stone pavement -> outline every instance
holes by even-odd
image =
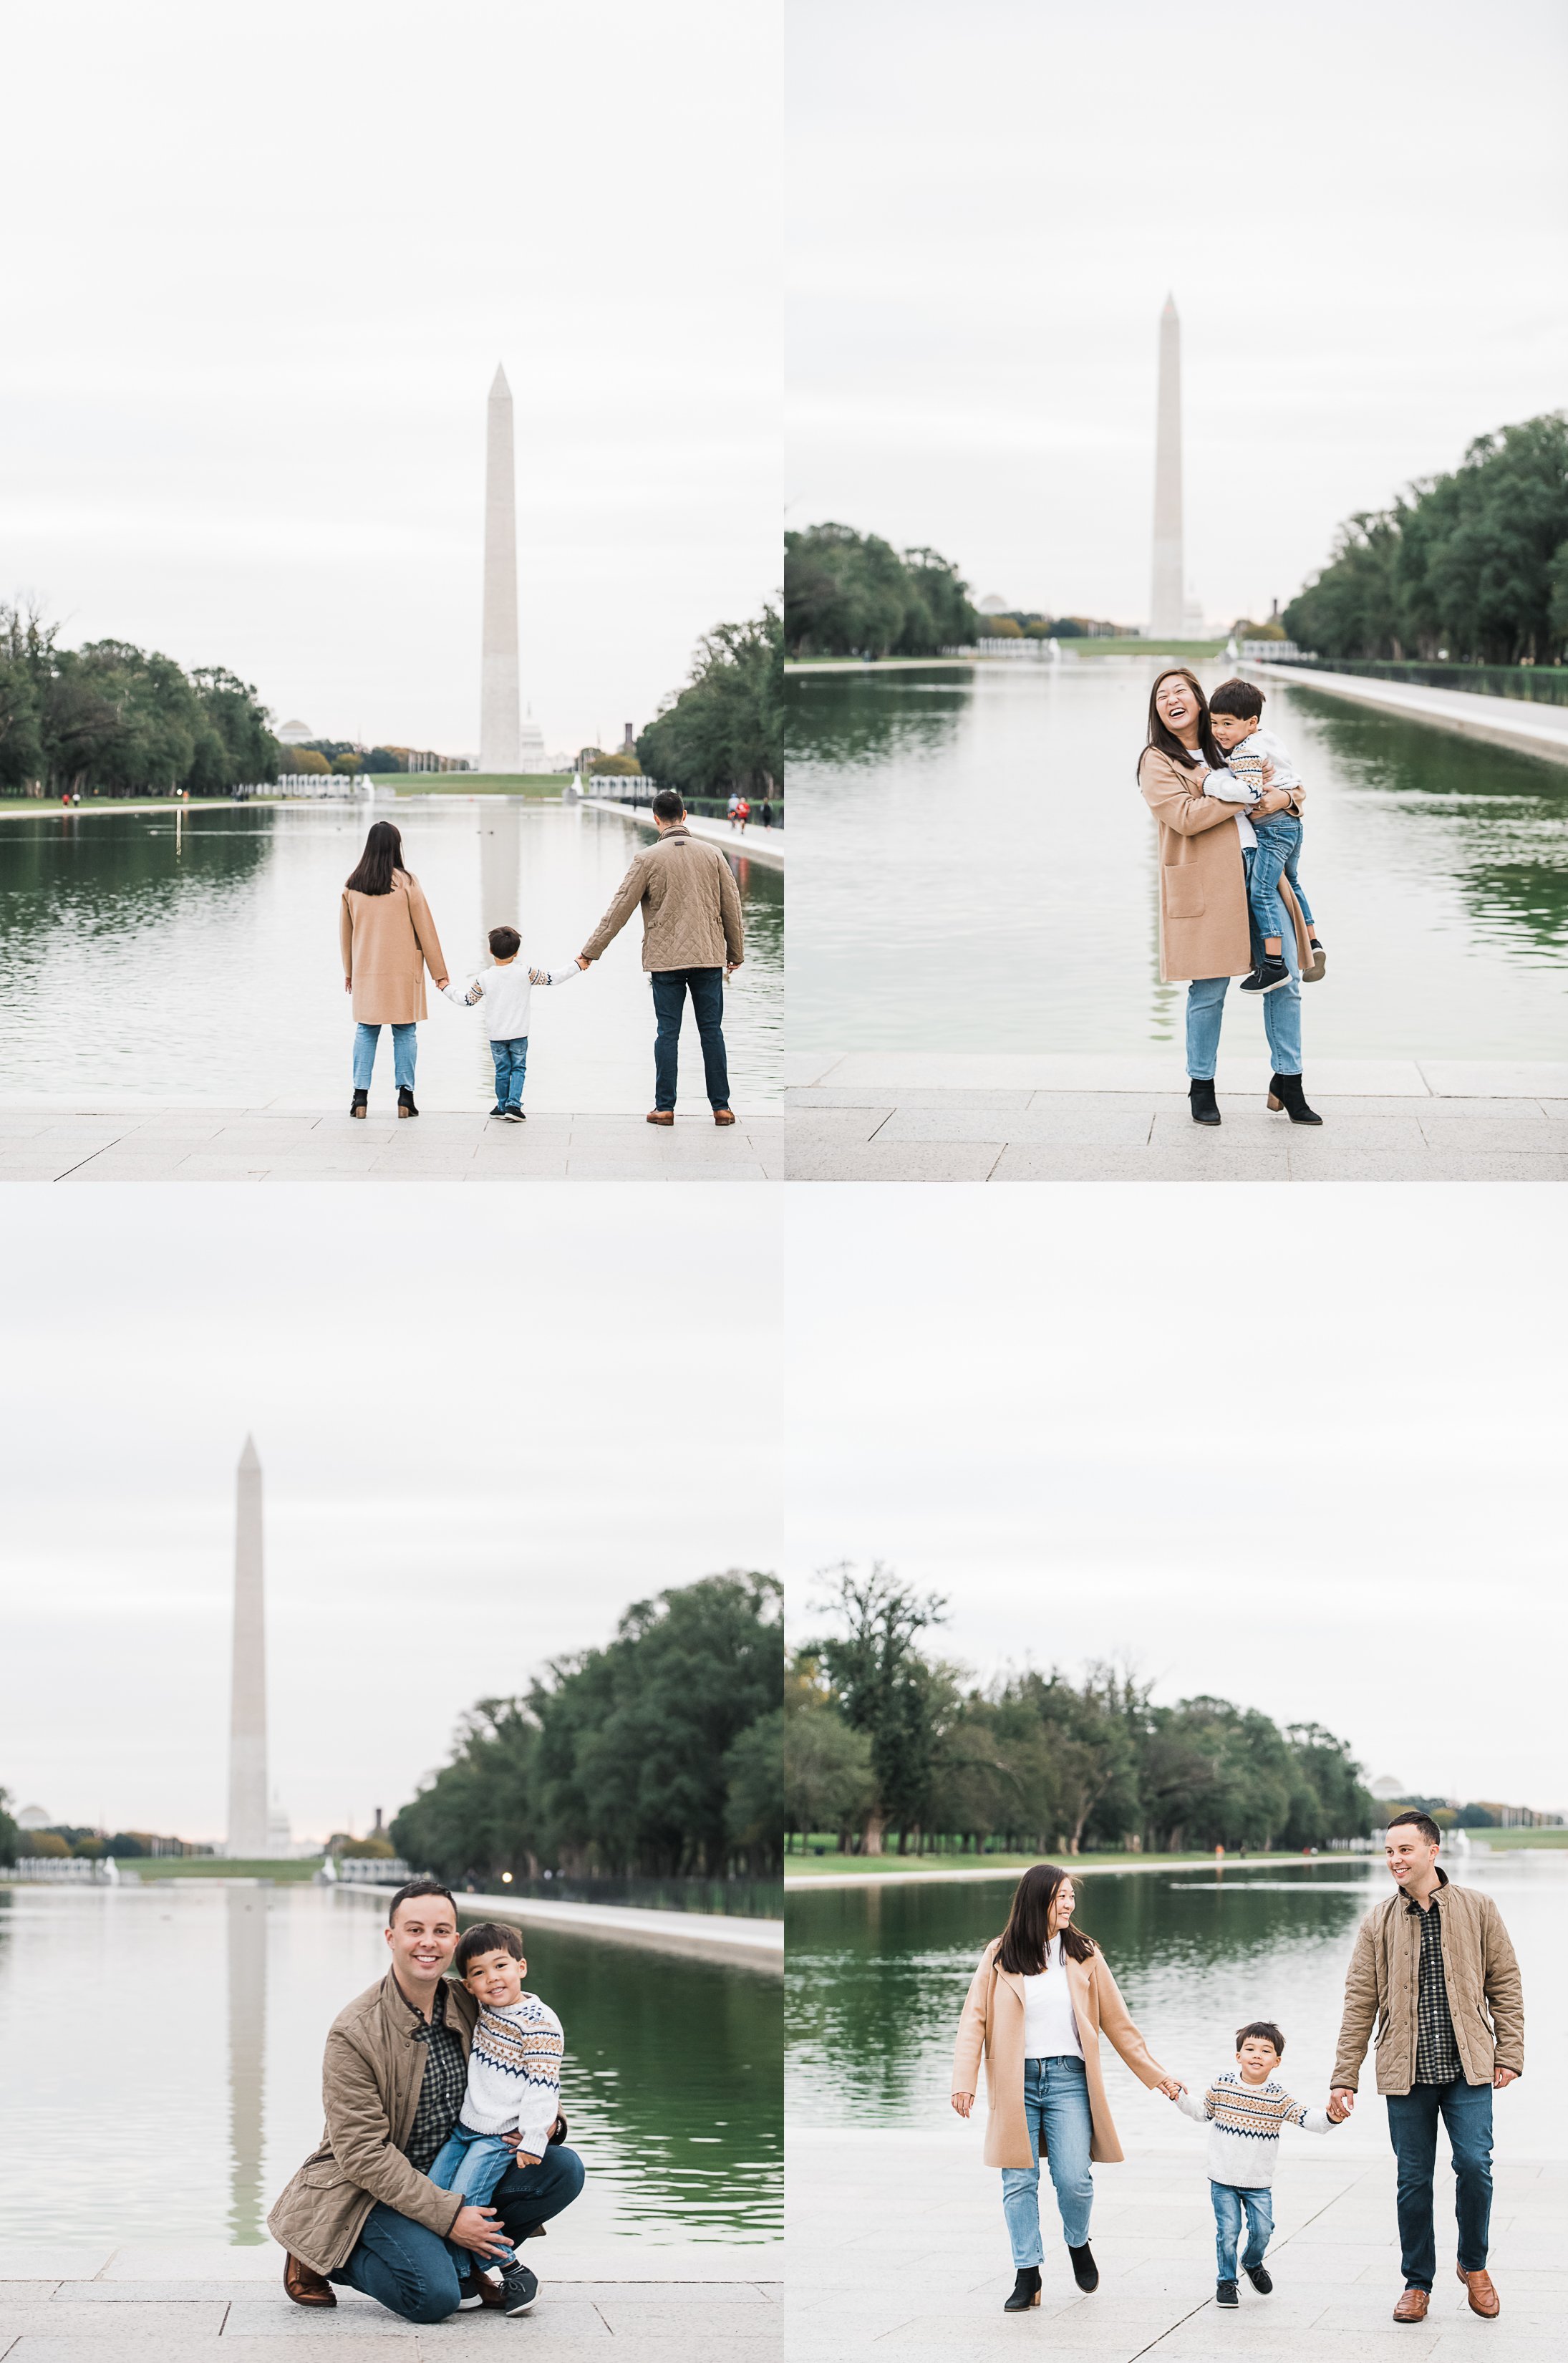
[[[1335,2150],[1340,2137],[1286,2136],[1275,2192],[1276,2231],[1268,2259],[1276,2291],[1263,2299],[1243,2283],[1238,2313],[1215,2310],[1213,2230],[1199,2127],[1181,2124],[1191,2144],[1161,2143],[1132,2155],[1132,2121],[1167,2103],[1118,2091],[1115,2105],[1129,2162],[1097,2169],[1092,2239],[1102,2284],[1091,2297],[1077,2292],[1046,2186],[1044,2289],[1041,2309],[1015,2317],[1000,2311],[1013,2277],[1001,2216],[999,2174],[981,2164],[980,2103],[974,2123],[884,2132],[791,2131],[789,2138],[786,2348],[790,2363],[858,2363],[858,2357],[1034,2356],[1115,2363],[1153,2357],[1164,2363],[1454,2363],[1468,2356],[1540,2363],[1568,2349],[1568,2258],[1562,2240],[1568,2163],[1502,2164],[1497,2169],[1491,2264],[1504,2310],[1493,2322],[1472,2315],[1453,2269],[1452,2179],[1440,2167],[1437,2199],[1439,2272],[1428,2323],[1413,2328],[1390,2320],[1402,2285],[1395,2226],[1393,2164],[1375,2096],[1364,2095],[1358,2147]]]
[[[1562,762],[1568,761],[1568,706],[1329,671],[1286,664],[1253,663],[1251,670],[1259,675],[1330,693],[1356,703]]]
[[[558,2279],[542,2261],[547,2243],[530,2243],[529,2262],[540,2277],[541,2295],[532,2314],[513,2321],[493,2313],[461,2313],[434,2326],[407,2325],[368,2299],[340,2290],[336,2309],[311,2313],[288,2302],[282,2288],[282,2253],[275,2247],[92,2247],[63,2242],[0,2245],[0,2363],[237,2363],[276,2356],[293,2363],[468,2363],[519,2352],[581,2355],[619,2340],[624,2352],[659,2363],[777,2363],[782,2350],[778,2248],[644,2248],[630,2242],[560,2258]]]
[[[707,1111],[679,1115],[672,1129],[648,1126],[642,1112],[634,1115],[541,1113],[519,1126],[492,1121],[481,1114],[425,1111],[415,1120],[398,1120],[388,1111],[357,1122],[339,1110],[142,1108],[119,1114],[0,1106],[0,1182],[508,1182],[536,1180],[761,1182],[780,1177],[783,1118],[739,1116],[734,1127],[719,1129]]]
[[[1309,1102],[1326,1119],[1321,1128],[1297,1126],[1264,1107],[1268,1069],[1264,1059],[1222,1060],[1217,1081],[1222,1124],[1218,1130],[1192,1125],[1178,1057],[867,1051],[836,1057],[791,1054],[785,1127],[785,1173],[792,1181],[1353,1182],[1562,1181],[1568,1178],[1568,1061],[1315,1060],[1306,1076]]]
[[[785,869],[785,830],[778,827],[767,831],[755,817],[744,835],[731,828],[727,821],[688,815],[687,826],[692,836],[718,845],[730,853],[756,860],[772,869]],[[616,815],[643,828],[651,838],[656,827],[651,816],[641,808],[615,804],[605,799],[589,797],[583,800],[582,809]]]

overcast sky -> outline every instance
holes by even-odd
[[[442,1189],[358,1193],[335,1185],[254,1194],[118,1186],[68,1218],[42,1190],[8,1186],[8,1224],[33,1249],[7,1259],[7,1351],[0,1370],[0,1470],[7,1511],[0,1581],[0,1785],[59,1820],[220,1838],[225,1830],[235,1464],[249,1427],[264,1468],[272,1777],[299,1836],[368,1825],[376,1804],[391,1814],[445,1754],[457,1715],[480,1695],[509,1693],[555,1653],[607,1640],[627,1603],[732,1566],[778,1568],[777,1448],[748,1408],[770,1398],[778,1350],[770,1292],[714,1261],[706,1220],[645,1228],[624,1185],[538,1185],[468,1203]]]
[[[1157,318],[1174,291],[1185,338],[1187,572],[1209,616],[1263,615],[1325,561],[1337,523],[1425,472],[1452,467],[1475,435],[1561,405],[1568,394],[1568,314],[1559,298],[1568,211],[1568,17],[1555,0],[1435,0],[1417,12],[1385,0],[1331,0],[1273,12],[1231,0],[1127,0],[1113,17],[1059,0],[994,0],[973,18],[937,0],[791,0],[789,522],[833,518],[956,559],[977,596],[1138,623],[1148,616]]]
[[[0,393],[0,597],[34,593],[71,643],[116,636],[252,680],[279,720],[304,718],[317,734],[470,750],[477,747],[485,402],[499,361],[515,394],[523,686],[552,751],[649,719],[712,624],[752,613],[778,582],[778,11],[773,0],[610,0],[579,10],[534,0],[471,0],[438,12],[407,0],[243,0],[216,9],[198,0],[74,0],[67,8],[4,7],[11,220]]]
[[[1568,1290],[1561,1251],[1561,1192],[1516,1186],[1342,1186],[1295,1192],[1163,1185],[1006,1191],[949,1187],[797,1191],[791,1205],[789,1528],[786,1577],[796,1638],[812,1629],[816,1569],[880,1557],[911,1583],[947,1594],[953,1613],[936,1645],[979,1673],[1127,1655],[1166,1701],[1209,1692],[1289,1721],[1317,1720],[1349,1740],[1367,1772],[1418,1789],[1568,1809],[1559,1685],[1568,1635],[1561,1472]]]

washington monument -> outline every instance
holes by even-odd
[[[261,1467],[252,1440],[248,1435],[237,1467],[231,1695],[231,1727],[226,1856],[242,1860],[266,1859],[271,1856],[268,1797]]]
[[[1160,317],[1156,443],[1150,633],[1153,638],[1181,638],[1184,627],[1184,581],[1180,355],[1180,326],[1173,297],[1168,294]]]
[[[521,771],[520,710],[513,401],[503,369],[499,365],[488,398],[480,767],[480,773],[515,775]]]

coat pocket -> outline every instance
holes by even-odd
[[[1169,865],[1162,871],[1165,912],[1168,919],[1191,919],[1204,915],[1206,900],[1201,881],[1192,864]]]

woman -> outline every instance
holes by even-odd
[[[1212,737],[1207,699],[1195,674],[1177,667],[1157,677],[1151,694],[1145,748],[1138,764],[1139,785],[1159,825],[1161,981],[1187,980],[1187,1058],[1192,1120],[1214,1126],[1220,1123],[1214,1085],[1223,1006],[1231,977],[1247,972],[1256,964],[1246,882],[1256,843],[1249,818],[1233,805],[1206,797],[1202,784],[1208,770],[1222,768],[1224,759]],[[1322,1123],[1305,1100],[1301,1070],[1300,970],[1312,960],[1305,922],[1286,882],[1279,892],[1294,920],[1295,946],[1283,944],[1290,981],[1260,997],[1273,1066],[1266,1105],[1306,1126]],[[1256,809],[1261,814],[1299,809],[1304,791],[1267,788]]]
[[[356,1021],[351,1116],[364,1119],[381,1024],[391,1024],[399,1118],[417,1116],[413,1090],[416,1055],[416,1023],[427,1016],[423,973],[427,966],[439,990],[447,983],[447,971],[430,911],[418,882],[403,866],[401,834],[392,823],[379,820],[370,829],[361,860],[346,882],[340,914],[340,939],[346,990],[351,993]]]
[[[1005,2311],[1023,2311],[1041,2302],[1043,2249],[1038,2198],[1040,2153],[1045,2152],[1077,2287],[1092,2292],[1099,2283],[1088,2240],[1093,2189],[1090,2161],[1120,2162],[1122,2156],[1105,2095],[1098,2045],[1102,2033],[1140,2080],[1173,2098],[1185,2089],[1156,2064],[1139,2036],[1100,1951],[1072,1921],[1077,1898],[1071,1877],[1060,1868],[1037,1864],[1019,1882],[1003,1935],[986,1947],[964,2006],[955,2053],[952,2106],[966,2119],[973,2105],[983,2052],[989,2105],[984,2159],[1002,2169],[1003,2205],[1017,2274]]]

